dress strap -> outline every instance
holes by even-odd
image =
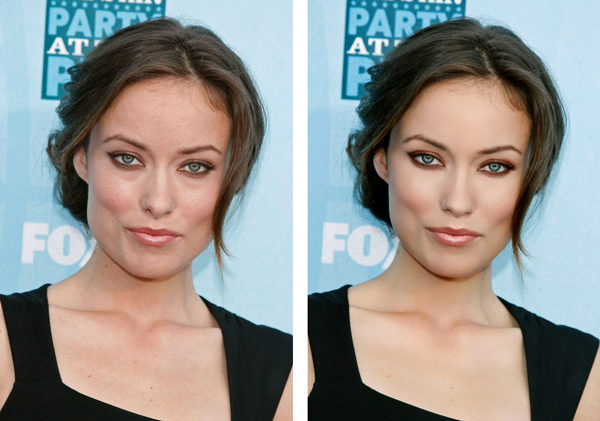
[[[308,301],[308,333],[315,371],[315,382],[361,382],[352,339],[349,315],[348,290],[351,285],[347,285],[337,290],[324,293],[316,293],[309,296]]]
[[[573,328],[554,324],[522,308],[501,300],[520,326],[523,336],[526,357],[532,420],[572,420],[576,411],[599,347],[599,342],[597,338]]]
[[[225,350],[230,399],[231,421],[260,420],[270,420],[274,417],[292,366],[292,336],[266,326],[257,325],[222,308],[213,304],[201,297],[218,324],[222,332]]]
[[[15,383],[38,381],[60,380],[51,334],[48,308],[47,293],[48,283],[36,290],[25,293],[16,293],[8,296],[0,295],[0,299],[8,333],[15,373]]]

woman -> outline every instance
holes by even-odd
[[[544,189],[559,154],[565,130],[564,111],[554,84],[541,60],[513,32],[498,26],[485,27],[473,19],[459,19],[426,28],[400,43],[383,62],[370,69],[372,79],[357,110],[363,126],[350,136],[347,151],[357,173],[356,192],[361,204],[398,236],[400,245],[391,266],[374,280],[309,297],[309,418],[315,420],[351,419],[486,420],[591,420],[600,418],[600,366],[597,355],[598,339],[577,330],[552,323],[496,297],[491,287],[491,262],[511,240],[516,261],[524,250],[520,235],[530,204]]]
[[[80,271],[61,282],[31,292],[1,297],[3,316],[0,323],[0,420],[106,420],[291,419],[291,336],[271,328],[257,326],[199,297],[193,287],[192,262],[213,240],[219,265],[226,250],[223,240],[223,228],[229,206],[244,189],[259,153],[265,129],[263,108],[257,91],[241,59],[210,30],[197,26],[185,27],[171,19],[159,19],[128,27],[102,42],[82,63],[69,70],[72,78],[57,110],[63,126],[49,137],[47,152],[57,172],[56,191],[59,201],[94,237],[97,242],[92,257]]]

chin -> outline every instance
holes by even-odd
[[[191,262],[191,261],[187,264],[173,264],[173,262],[155,262],[151,263],[145,262],[125,262],[121,264],[118,262],[123,269],[136,278],[143,278],[148,280],[161,279],[167,278],[185,269]]]
[[[435,256],[427,256],[420,259],[413,255],[413,257],[424,269],[440,278],[449,281],[461,281],[483,271],[491,264],[491,259],[488,264],[486,259],[478,260],[472,259],[473,256],[463,257],[459,257],[455,255],[447,256],[440,256],[436,254]]]
[[[105,254],[119,267],[130,275],[136,278],[141,278],[149,280],[167,278],[182,271],[192,263],[192,259],[187,256],[182,256],[175,253],[146,253],[130,250],[124,253],[112,253],[104,248]]]

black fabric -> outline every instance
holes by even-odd
[[[337,290],[309,295],[309,308],[308,331],[315,372],[315,382],[308,400],[308,414],[311,421],[357,420],[452,421],[451,419],[402,402],[380,393],[362,383],[353,346],[349,318],[348,290],[349,284]],[[526,358],[532,421],[572,421],[599,346],[598,338],[572,328],[556,325],[522,308],[501,300],[519,325],[523,335]]]
[[[47,284],[36,290],[8,296],[0,295],[11,348],[15,373],[15,384],[5,404],[0,411],[0,421],[84,421],[104,421],[108,420],[131,421],[154,421],[150,418],[121,409],[82,394],[63,384],[60,378],[51,336],[47,296]],[[231,406],[231,421],[272,421],[292,365],[292,339],[290,335],[265,326],[258,326],[203,299],[222,330],[226,355]]]
[[[272,421],[292,366],[292,339],[290,335],[269,327],[256,325],[234,314],[203,299],[214,317],[219,324],[223,333],[226,354],[232,421],[258,421],[267,420]]]

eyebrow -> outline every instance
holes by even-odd
[[[427,143],[439,149],[447,152],[449,151],[448,147],[441,143],[428,138],[422,135],[418,134],[416,135],[410,136],[405,139],[401,142],[403,144],[413,140],[419,140],[423,142]],[[523,153],[512,145],[503,145],[495,147],[481,150],[476,153],[482,155],[487,155],[492,154],[503,151],[511,150],[521,155]]]
[[[142,144],[132,140],[122,135],[118,134],[104,139],[102,143],[107,143],[114,140],[118,140],[129,144],[143,151],[148,151],[148,148]],[[196,147],[178,150],[177,153],[183,155],[187,155],[208,150],[211,150],[221,155],[223,153],[212,145],[202,145]]]

